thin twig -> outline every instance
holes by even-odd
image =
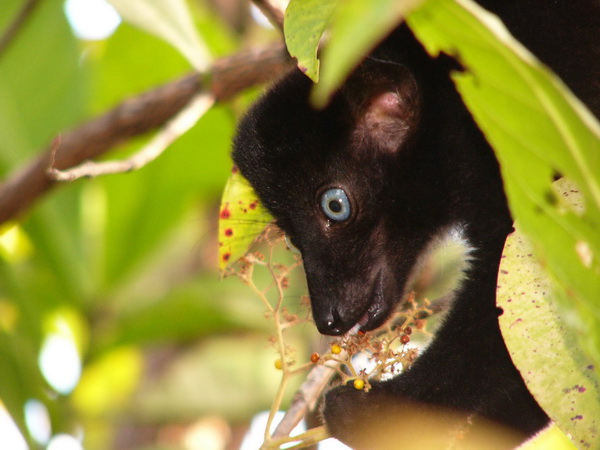
[[[306,431],[299,436],[281,437],[270,442],[270,447],[276,449],[280,449],[282,445],[301,440],[301,441],[293,445],[285,447],[289,449],[296,449],[310,447],[317,445],[320,442],[332,436],[330,436],[325,426],[319,426]]]
[[[15,37],[31,16],[36,7],[39,3],[39,0],[26,0],[26,1],[16,15],[12,22],[8,26],[2,36],[0,36],[0,58],[13,41]]]
[[[273,309],[273,319],[275,326],[277,338],[278,351],[281,359],[283,374],[275,397],[272,403],[272,407],[268,417],[265,432],[265,441],[270,440],[270,435],[271,425],[281,404],[290,375],[289,369],[287,365],[286,348],[283,333],[282,323],[280,319],[281,308],[284,297],[284,293],[282,285],[283,276],[278,276],[273,265],[273,256],[274,246],[270,246],[269,262],[267,267],[276,284],[277,292],[277,301],[276,305]]]
[[[293,65],[282,43],[264,49],[246,51],[233,56],[216,61],[210,74],[203,75],[195,73],[147,92],[137,97],[125,101],[107,113],[86,123],[71,131],[61,134],[60,149],[56,152],[53,167],[60,170],[76,166],[84,161],[94,159],[123,142],[164,125],[169,119],[175,115],[196,95],[201,92],[209,92],[218,101],[223,101],[231,98],[246,88],[272,80]],[[50,165],[55,144],[50,146],[31,162],[12,173],[0,187],[0,224],[14,218],[57,183],[47,175],[47,169]]]
[[[276,27],[278,30],[283,31],[284,15],[284,11],[274,5],[268,0],[253,0],[254,5],[262,12],[272,25]]]
[[[306,415],[309,410],[313,410],[323,391],[335,373],[340,362],[329,361],[325,364],[316,366],[311,370],[302,384],[294,396],[292,403],[279,423],[272,435],[271,438],[275,439],[288,436],[295,427]]]
[[[200,118],[207,112],[214,103],[214,99],[210,94],[202,93],[191,100],[189,104],[167,123],[161,131],[146,145],[142,149],[126,160],[114,161],[108,161],[97,163],[89,161],[68,170],[59,170],[53,167],[57,146],[53,153],[52,162],[48,170],[49,176],[58,181],[71,181],[84,177],[92,177],[109,174],[123,173],[139,169],[160,156],[169,145],[195,125]]]

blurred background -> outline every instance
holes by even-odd
[[[238,449],[254,415],[270,407],[281,374],[272,365],[277,356],[268,339],[272,329],[259,300],[234,276],[221,280],[217,267],[217,224],[220,195],[231,169],[229,150],[237,120],[257,94],[258,89],[211,109],[192,130],[180,138],[156,161],[135,172],[66,183],[45,196],[16,220],[2,224],[0,235],[0,448],[97,449]],[[4,36],[23,7],[32,7],[17,33],[0,47],[0,169],[4,179],[47,147],[54,137],[132,97],[191,72],[190,64],[170,45],[121,21],[119,15],[104,0],[2,0],[0,8],[0,36]],[[215,57],[279,39],[278,35],[246,0],[192,0],[187,2],[198,30]],[[147,135],[127,143],[109,154],[110,159],[127,157],[148,139]],[[296,302],[303,291],[301,275],[288,297]],[[305,339],[298,339],[296,348],[300,356],[311,354]],[[315,336],[312,325],[298,327],[299,336]],[[257,448],[256,441],[244,448]]]

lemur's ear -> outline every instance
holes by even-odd
[[[399,64],[367,60],[352,76],[346,84],[343,93],[351,106],[352,112],[355,122],[354,138],[357,142],[374,145],[379,149],[388,152],[395,152],[399,150],[409,137],[417,125],[419,114],[419,93],[416,80],[407,68]]]

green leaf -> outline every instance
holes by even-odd
[[[191,19],[191,15],[184,0],[109,0],[110,2],[124,19],[140,28],[161,38],[168,42],[181,52],[199,72],[207,69],[211,59],[208,51],[198,34]]]
[[[222,14],[209,3],[205,2],[192,2],[190,7],[202,39],[212,55],[216,57],[222,57],[231,55],[240,48],[240,41],[246,35],[240,35],[239,31],[232,27],[228,17]]]
[[[78,45],[64,16],[62,9],[62,1],[53,0],[40,3],[0,57],[0,118],[3,130],[0,134],[0,167],[2,171],[12,169],[34,153],[40,151],[59,133],[83,118],[87,72],[82,67]],[[81,236],[79,231],[78,204],[79,186],[70,185],[41,200],[24,219],[24,227],[34,249],[35,269],[37,273],[32,276],[34,284],[43,284],[48,276],[53,287],[45,286],[46,303],[51,303],[50,298],[56,284],[61,284],[63,300],[80,299],[86,283],[85,270],[80,250]],[[28,274],[16,268],[10,268],[16,270],[15,283],[27,288],[33,283]],[[8,0],[7,9],[12,9],[10,5],[23,3],[15,0]]]
[[[201,337],[205,337],[233,330],[258,329],[265,325],[259,310],[255,311],[257,320],[251,320],[244,314],[235,315],[231,310],[236,308],[237,304],[232,304],[231,299],[244,298],[245,290],[243,284],[232,284],[224,285],[212,271],[209,275],[196,279],[189,283],[176,287],[169,292],[152,299],[130,299],[130,303],[125,310],[117,315],[108,328],[102,330],[102,334],[96,343],[93,353],[104,352],[109,348],[127,345],[156,345],[162,343],[184,342]]]
[[[54,429],[66,429],[66,418],[56,413],[56,398],[49,399],[50,393],[38,366],[38,358],[41,335],[41,322],[45,313],[59,302],[81,301],[86,283],[85,269],[79,249],[80,237],[77,214],[78,186],[69,186],[40,201],[23,219],[23,227],[19,229],[27,239],[29,250],[17,258],[8,258],[0,262],[1,325],[0,330],[0,398],[33,448],[35,447],[24,421],[24,408],[26,400],[35,399],[44,402],[49,408]],[[57,134],[83,119],[86,96],[87,72],[82,63],[80,50],[63,13],[64,0],[49,0],[39,3],[0,56],[0,120],[2,124],[0,135],[0,172],[5,173],[11,171],[45,147]],[[2,0],[2,33],[24,3],[19,0]]]
[[[577,448],[561,430],[554,424],[552,424],[537,434],[525,443],[518,447],[518,450],[576,450]]]
[[[35,252],[34,257],[38,272],[37,276],[41,277],[41,272],[49,271],[54,279],[46,281],[46,301],[49,305],[56,299],[52,299],[51,292],[62,302],[71,302],[83,304],[90,289],[89,269],[84,252],[84,236],[81,231],[78,203],[80,199],[80,186],[69,186],[68,188],[50,197],[45,198],[36,206],[23,226],[35,246]],[[59,290],[55,293],[50,286]]]
[[[26,336],[8,332],[0,328],[0,380],[0,398],[24,436],[31,446],[33,441],[25,422],[24,408],[27,401],[33,399],[48,403],[47,386],[43,379],[37,363],[37,356]]]
[[[161,39],[151,34],[143,33],[128,23],[122,23],[113,34],[106,41],[98,42],[84,43],[93,74],[91,90],[92,95],[91,102],[93,113],[99,115],[121,102],[126,98],[170,81],[189,70],[189,63],[182,55]]]
[[[355,66],[390,32],[400,23],[407,13],[420,4],[423,0],[350,0],[340,3],[333,17],[331,27],[331,37],[323,51],[323,69],[320,82],[316,85],[311,98],[317,106],[324,106],[332,94],[345,79]]]
[[[264,335],[246,334],[231,336],[216,336],[211,340],[196,346],[190,346],[172,365],[146,384],[146,389],[136,396],[135,408],[130,414],[138,415],[147,421],[149,419],[162,423],[168,418],[175,417],[178,422],[189,422],[208,415],[225,417],[233,422],[242,423],[247,422],[258,411],[269,409],[271,401],[275,397],[281,374],[273,365],[277,355],[273,348],[266,345]],[[300,382],[299,378],[294,378],[285,393],[286,399],[294,390],[294,384]],[[309,351],[298,341],[293,344],[299,355]]]
[[[257,237],[273,219],[260,202],[256,194],[246,179],[235,169],[227,182],[222,198],[219,217],[219,268],[222,270],[245,255],[249,247]]]
[[[4,173],[15,165],[20,164],[47,145],[60,131],[66,129],[82,118],[85,95],[85,72],[82,68],[77,43],[62,12],[62,0],[50,0],[40,3],[0,57],[0,120],[2,127],[0,134],[0,171]],[[14,15],[22,4],[22,0],[2,0],[2,15],[13,10]]]
[[[600,213],[600,126],[581,103],[523,47],[513,39],[497,19],[469,0],[440,0],[427,2],[407,18],[409,25],[431,54],[435,55],[442,51],[459,57],[466,71],[452,76],[464,100],[495,150],[500,163],[512,213],[530,239],[538,259],[551,276],[556,298],[577,312],[576,326],[581,344],[598,366],[600,362],[600,296]],[[555,197],[551,185],[555,172],[563,173],[576,183],[583,196],[584,212],[573,212]]]
[[[319,61],[317,56],[318,46],[336,4],[338,0],[291,0],[286,10],[284,22],[284,32],[286,45],[291,56],[297,59],[299,69],[315,82],[319,82]]]
[[[528,388],[540,405],[557,425],[581,448],[597,448],[600,444],[600,435],[597,431],[600,426],[600,391],[597,374],[591,361],[585,358],[580,349],[574,344],[575,336],[571,333],[558,312],[551,285],[536,260],[527,239],[518,231],[509,236],[504,251],[499,274],[497,299],[498,305],[505,311],[500,317],[500,326],[508,349]]]
[[[230,169],[229,147],[234,129],[233,117],[227,107],[214,107],[188,132],[177,140],[160,158],[140,170],[128,174],[105,177],[98,180],[106,189],[107,198],[105,256],[103,263],[107,287],[111,290],[124,282],[130,282],[142,272],[157,254],[174,235],[180,233],[182,227],[196,226],[190,216],[200,203],[214,202],[218,197]]]

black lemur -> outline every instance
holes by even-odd
[[[314,319],[321,334],[342,335],[357,324],[365,331],[381,326],[404,296],[424,256],[442,235],[458,235],[472,248],[466,277],[455,293],[452,306],[430,346],[407,371],[389,381],[375,383],[368,394],[345,385],[330,390],[325,396],[324,419],[332,435],[357,448],[380,448],[379,429],[395,430],[395,423],[385,423],[397,412],[408,416],[422,405],[432,405],[468,415],[469,420],[490,419],[528,436],[544,427],[549,419],[530,394],[512,362],[500,334],[495,296],[498,266],[505,239],[513,228],[495,155],[463,103],[449,77],[449,70],[457,65],[448,58],[431,59],[407,27],[402,25],[355,70],[324,110],[314,110],[308,102],[311,81],[296,69],[277,83],[251,109],[241,123],[234,145],[233,160],[287,235],[302,253]],[[513,35],[556,72],[597,117],[600,111],[600,0],[482,0],[478,3],[500,16]]]

